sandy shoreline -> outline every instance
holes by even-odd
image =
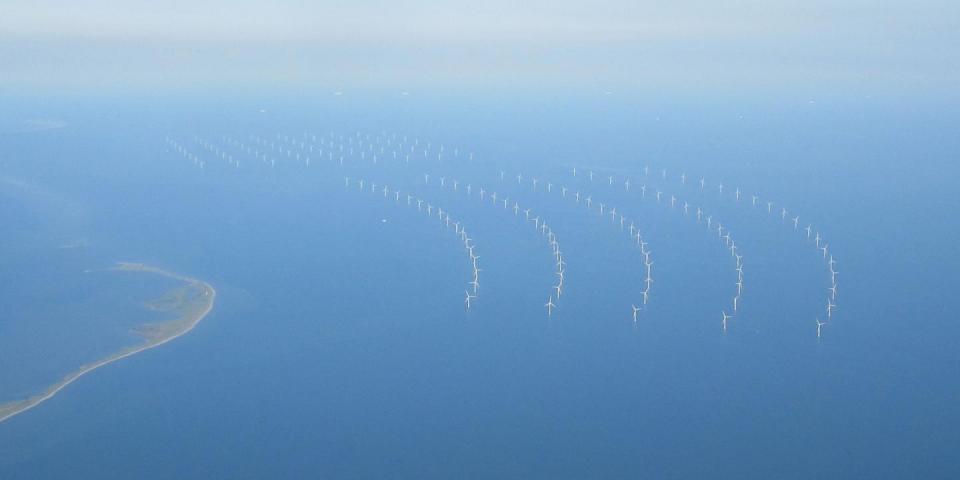
[[[216,290],[209,284],[200,280],[172,273],[158,268],[136,263],[119,263],[110,270],[142,272],[153,273],[182,281],[193,287],[199,287],[203,292],[202,297],[205,301],[201,308],[186,312],[182,317],[165,322],[164,325],[172,325],[178,328],[173,329],[166,335],[155,338],[148,338],[145,343],[137,346],[125,348],[119,351],[93,363],[82,366],[56,383],[48,387],[43,393],[21,400],[0,404],[0,422],[31,409],[51,398],[72,383],[83,376],[101,367],[164,344],[177,338],[189,332],[212,311],[215,302]]]

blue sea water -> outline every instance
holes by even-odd
[[[29,196],[4,196],[3,285],[20,280],[32,297],[4,287],[5,304],[63,302],[42,287],[56,279],[29,278],[31,262],[65,275],[122,261],[141,261],[210,282],[218,291],[215,311],[187,336],[89,374],[43,405],[0,424],[0,475],[4,478],[128,477],[133,478],[955,478],[959,471],[959,328],[951,311],[958,225],[956,109],[895,99],[713,102],[603,98],[394,98],[373,95],[363,98],[254,100],[120,99],[42,104],[22,101],[4,119],[55,118],[67,126],[41,131],[5,130],[0,148],[0,177],[34,186]],[[195,146],[197,138],[222,144],[222,137],[301,135],[305,133],[412,135],[460,151],[459,157],[338,163],[233,169],[212,161],[202,172],[163,143],[167,136]],[[629,305],[640,302],[642,258],[620,226],[556,194],[517,185],[516,172],[589,194],[635,219],[653,253],[655,280],[648,306],[635,327]],[[393,198],[344,187],[343,176],[366,179],[426,198],[465,223],[475,241],[483,270],[477,307],[465,312],[462,297],[472,270],[454,232]],[[437,177],[456,178],[518,200],[550,223],[567,261],[564,294],[550,319],[543,308],[555,279],[549,245],[521,215],[437,185]],[[734,232],[745,266],[744,303],[725,335],[719,326],[736,281],[733,261],[722,242],[687,214],[638,194],[640,183],[702,206]],[[818,341],[813,319],[823,316],[829,278],[819,251],[777,214],[781,204],[825,234],[840,270],[837,312]],[[11,306],[0,319],[0,329],[31,329]],[[747,205],[753,192],[778,204],[773,214]],[[746,193],[740,203],[716,192],[720,182]],[[77,248],[56,248],[80,238]],[[701,193],[699,176],[712,182]]]

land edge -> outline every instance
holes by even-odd
[[[158,268],[139,263],[120,262],[107,270],[128,271],[152,273],[179,280],[184,282],[191,286],[198,286],[202,288],[207,301],[203,309],[196,313],[187,313],[192,318],[178,318],[165,323],[177,322],[185,320],[183,328],[176,329],[166,336],[155,338],[149,338],[141,345],[130,347],[126,347],[100,360],[82,366],[65,376],[59,381],[51,385],[42,393],[21,400],[17,400],[0,405],[0,424],[8,419],[31,409],[52,398],[69,385],[83,376],[102,367],[169,342],[193,330],[212,310],[215,302],[216,290],[207,282],[174,273]]]

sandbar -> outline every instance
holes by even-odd
[[[126,347],[99,360],[84,365],[65,376],[59,381],[47,387],[43,392],[24,399],[0,404],[0,422],[31,409],[51,398],[81,377],[101,367],[169,342],[189,332],[212,311],[217,291],[208,283],[144,264],[121,262],[108,270],[152,273],[181,281],[183,285],[168,292],[160,298],[147,303],[147,308],[157,311],[172,312],[178,315],[175,319],[142,325],[135,328],[134,332],[143,337],[144,341],[138,345]]]

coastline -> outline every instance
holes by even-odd
[[[209,283],[163,270],[159,268],[137,263],[121,262],[108,270],[153,273],[185,282],[189,287],[198,288],[202,291],[202,297],[205,301],[201,309],[187,311],[182,317],[163,322],[163,326],[175,326],[165,335],[152,337],[145,335],[145,342],[136,346],[126,347],[100,360],[82,366],[48,387],[44,392],[21,400],[12,401],[5,404],[0,404],[0,423],[12,417],[29,410],[48,400],[72,383],[90,372],[115,362],[169,342],[193,330],[212,310],[215,302],[216,290]]]

